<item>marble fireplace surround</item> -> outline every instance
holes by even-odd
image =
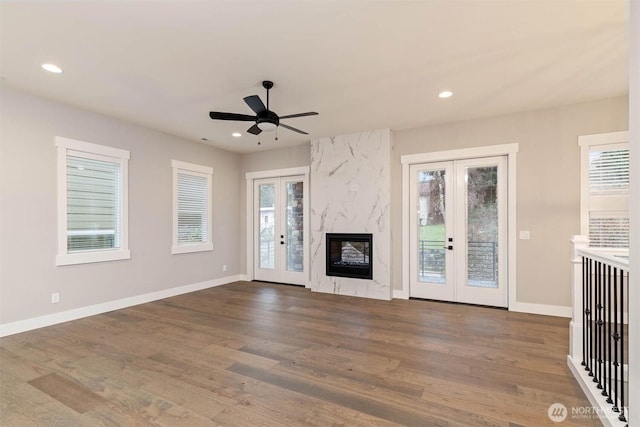
[[[390,170],[391,136],[390,128],[341,136],[317,139],[311,142],[310,198],[310,286],[313,291],[378,299],[390,300],[392,296],[391,275],[391,241],[390,202],[391,174]],[[373,279],[369,280],[331,276],[326,276],[326,233],[372,233],[374,242],[372,255]]]

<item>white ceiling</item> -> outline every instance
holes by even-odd
[[[241,153],[299,144],[315,138],[383,128],[403,129],[554,106],[626,94],[628,90],[627,75],[626,4],[624,0],[591,1],[579,0],[536,1],[532,0],[330,1],[72,1],[22,1],[0,3],[1,66],[2,84],[196,141],[206,137],[211,145]],[[258,138],[244,131],[253,123],[213,121],[207,116],[210,110],[253,114],[241,98],[257,93],[265,101],[261,80],[274,80],[270,107],[280,115],[317,110],[320,116],[289,119],[283,122],[309,132],[309,137],[280,128],[276,142],[273,133],[263,133],[261,146],[256,145]],[[62,75],[49,74],[39,67],[49,61],[65,69]],[[454,97],[442,101],[436,95],[445,88],[454,91]],[[244,133],[240,139],[230,136],[235,130]]]

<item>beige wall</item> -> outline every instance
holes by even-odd
[[[570,236],[580,233],[580,151],[576,141],[579,135],[627,130],[628,116],[627,96],[600,101],[445,125],[394,132],[392,155],[393,281],[396,289],[402,288],[401,234],[401,168],[400,157],[404,155],[512,143],[518,143],[517,166],[517,230],[530,230],[531,240],[517,240],[517,302],[562,306],[571,306]]]
[[[255,172],[306,166],[310,166],[310,143],[306,143],[301,145],[279,149],[267,150],[241,155],[242,180],[246,172]]]
[[[241,257],[238,239],[241,223],[238,213],[240,209],[238,196],[241,187],[240,156],[199,143],[185,140],[125,122],[7,89],[1,91],[0,178],[2,204],[0,208],[0,324],[16,321],[239,274]],[[55,135],[130,150],[129,179],[129,220],[131,259],[127,260],[60,267],[54,266],[57,247],[56,150],[54,144]],[[172,233],[172,159],[213,167],[213,252],[171,255]],[[52,292],[60,292],[60,304],[50,304]]]

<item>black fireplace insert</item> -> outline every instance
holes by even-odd
[[[354,233],[326,233],[326,274],[329,276],[334,276],[367,279],[372,280],[372,234]]]

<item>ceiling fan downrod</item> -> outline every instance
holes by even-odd
[[[269,110],[269,91],[274,85],[275,84],[271,81],[267,81],[269,80],[261,82],[264,88],[265,88],[267,92],[266,96],[267,98],[266,109]]]

